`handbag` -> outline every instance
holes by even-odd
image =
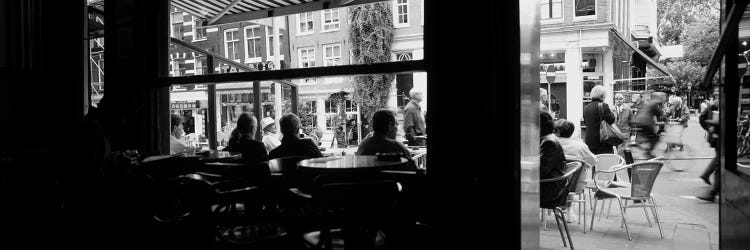
[[[599,103],[598,108],[601,120],[600,125],[600,142],[610,145],[615,146],[622,144],[625,137],[619,129],[615,123],[611,124],[607,123],[603,116],[602,105],[603,104]]]

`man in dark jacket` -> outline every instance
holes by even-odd
[[[283,136],[281,141],[281,145],[270,151],[268,157],[270,159],[292,156],[302,156],[312,158],[322,157],[322,154],[313,141],[309,139],[300,139],[299,137],[300,119],[294,114],[286,114],[281,118],[279,122]]]
[[[707,131],[707,139],[710,144],[715,150],[715,156],[700,176],[703,181],[711,186],[711,189],[705,193],[696,197],[699,199],[713,202],[715,196],[719,193],[720,187],[720,163],[719,159],[720,155],[720,125],[718,122],[718,117],[714,117],[714,111],[718,111],[718,106],[715,102],[711,102],[701,113],[699,117],[699,122],[702,128]],[[712,172],[714,175],[714,182],[712,183],[708,180]]]
[[[554,123],[550,114],[541,110],[540,112],[540,179],[547,179],[562,176],[564,173],[566,159],[562,148],[558,141],[557,136],[553,133],[554,127]]]
[[[426,145],[425,134],[425,121],[420,104],[423,100],[423,93],[420,91],[412,88],[410,92],[410,102],[406,106],[404,110],[404,120],[403,129],[409,146],[422,146]]]

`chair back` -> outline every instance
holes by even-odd
[[[616,166],[623,165],[625,164],[625,159],[620,156],[616,154],[597,154],[596,157],[598,161],[594,169],[598,171],[601,170],[608,170]],[[597,180],[608,181],[614,179],[615,174],[603,173],[597,174]]]
[[[284,157],[272,159],[268,160],[268,166],[270,170],[271,174],[280,174],[284,177],[286,184],[290,187],[298,187],[300,183],[300,174],[298,168],[297,163],[305,159],[307,159],[310,157],[298,156],[292,156],[288,157]]]
[[[647,161],[645,162],[635,163],[631,165],[632,170],[631,197],[650,197],[653,186],[658,175],[664,163],[657,161]]]
[[[575,184],[578,177],[583,170],[583,166],[581,162],[574,161],[566,163],[566,167],[565,174],[562,176],[549,179],[544,179],[540,180],[540,207],[543,208],[552,209],[556,207],[565,205],[568,194],[574,190]]]
[[[592,166],[586,162],[581,160],[575,159],[571,159],[566,161],[566,167],[568,167],[572,164],[569,163],[577,162],[581,164],[582,168],[581,172],[574,181],[571,192],[578,193],[584,191],[586,186],[586,177],[591,170]]]

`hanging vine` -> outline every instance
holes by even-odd
[[[393,43],[394,29],[392,12],[388,4],[382,3],[367,4],[350,7],[349,20],[350,25],[348,39],[352,54],[353,64],[368,64],[386,62],[391,61],[391,47]],[[379,109],[386,108],[390,90],[395,74],[375,74],[351,77],[354,88],[353,99],[360,107],[360,111],[366,121],[370,120],[373,113]]]

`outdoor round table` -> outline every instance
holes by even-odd
[[[303,170],[314,171],[320,173],[353,172],[361,172],[378,171],[385,168],[405,164],[409,161],[403,157],[393,160],[379,160],[377,156],[367,155],[347,155],[343,156],[337,156],[317,158],[303,160],[298,163],[298,166]]]

